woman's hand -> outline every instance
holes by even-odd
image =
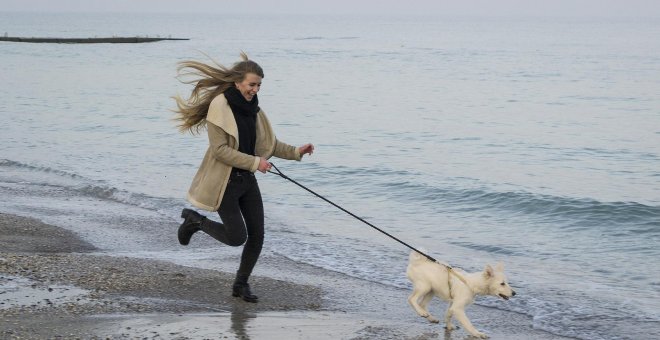
[[[262,157],[260,157],[260,162],[258,167],[258,171],[265,173],[270,170],[272,166],[268,160]]]
[[[314,148],[313,144],[309,143],[299,147],[298,150],[299,154],[302,156],[306,154],[312,155],[311,154],[313,153],[314,149]]]

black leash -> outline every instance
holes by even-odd
[[[287,176],[282,173],[273,163],[270,163],[272,167],[276,169],[277,172],[269,171],[267,172],[278,175],[283,178],[290,181],[295,184],[311,193],[321,199],[346,213],[371,227],[393,239],[412,250],[415,251],[430,260],[430,261],[438,263],[446,267],[450,270],[453,268],[447,264],[438,261],[432,257],[417,249],[411,246],[405,242],[401,240],[363,219],[333,202],[308,188]]]

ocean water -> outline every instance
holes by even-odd
[[[0,13],[0,30],[11,36],[85,37],[150,35],[180,37],[192,40],[122,45],[0,44],[0,114],[4,123],[0,137],[0,211],[29,215],[75,230],[109,252],[153,257],[208,267],[225,248],[200,241],[204,248],[179,247],[171,234],[181,208],[189,206],[183,198],[206,148],[206,137],[178,133],[173,120],[174,94],[188,95],[190,88],[176,80],[176,62],[189,59],[208,60],[204,53],[229,66],[243,49],[264,67],[266,75],[259,98],[280,139],[293,145],[314,142],[317,152],[300,163],[273,159],[282,172],[408,243],[427,249],[430,255],[467,270],[480,270],[487,263],[504,262],[512,285],[520,295],[508,302],[483,297],[476,303],[533,316],[534,328],[579,339],[648,339],[660,336],[660,79],[660,20],[406,17],[268,16]],[[265,201],[267,229],[265,252],[385,285],[409,289],[405,274],[408,249],[278,176],[258,175]]]

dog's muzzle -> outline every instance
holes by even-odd
[[[503,294],[499,294],[499,296],[505,300],[509,300],[512,297],[516,295],[516,292],[514,291],[512,291],[511,297],[507,296]]]

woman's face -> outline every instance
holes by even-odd
[[[247,101],[251,101],[260,89],[262,78],[254,73],[247,73],[244,79],[240,82],[234,83],[240,92],[244,97]]]

